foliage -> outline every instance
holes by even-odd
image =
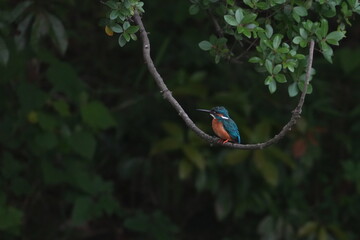
[[[319,46],[324,57],[331,63],[333,54],[332,45],[338,46],[340,40],[345,37],[345,24],[351,25],[349,19],[354,13],[360,13],[360,5],[358,1],[290,1],[282,0],[260,1],[246,0],[242,3],[231,0],[226,1],[194,1],[189,10],[190,14],[195,14],[201,9],[216,13],[216,17],[212,15],[213,21],[220,25],[223,29],[217,29],[223,43],[230,42],[231,47],[225,44],[219,45],[212,40],[200,42],[199,47],[205,51],[212,49],[209,53],[215,57],[215,63],[219,62],[221,58],[238,60],[242,56],[244,51],[248,51],[252,47],[256,48],[257,53],[248,61],[259,65],[258,71],[267,73],[264,84],[268,86],[270,93],[274,93],[277,88],[277,83],[286,83],[288,78],[294,81],[288,87],[289,97],[297,96],[298,88],[303,91],[304,79],[303,74],[305,70],[306,61],[303,48],[307,47],[311,39],[315,39]],[[328,21],[337,18],[338,25],[334,31],[329,31]],[[311,84],[308,93],[312,92]]]
[[[333,1],[336,14],[353,25],[347,29],[347,42],[334,52],[332,67],[320,55],[315,56],[316,78],[312,82],[314,93],[307,98],[302,118],[285,140],[270,148],[259,151],[239,151],[209,146],[187,129],[164,100],[143,66],[139,43],[132,43],[119,50],[119,41],[103,34],[92,20],[113,12],[111,6],[68,0],[38,1],[9,1],[0,3],[0,57],[2,61],[0,70],[0,239],[228,239],[319,239],[354,240],[359,238],[358,227],[360,208],[359,151],[359,88],[360,50],[357,46],[359,23],[349,15],[355,8],[356,2],[350,0],[345,2]],[[210,118],[198,113],[193,109],[225,105],[236,122],[246,143],[263,141],[275,134],[287,119],[296,99],[286,97],[299,91],[297,83],[288,89],[281,84],[276,84],[278,94],[269,95],[263,88],[258,73],[252,70],[253,64],[246,61],[239,65],[221,62],[242,46],[227,49],[235,41],[227,31],[223,36],[213,35],[205,42],[213,25],[203,9],[210,9],[224,27],[245,39],[247,35],[236,33],[235,27],[228,24],[223,16],[230,15],[236,19],[236,10],[242,7],[244,17],[252,12],[250,6],[238,6],[230,0],[227,5],[233,12],[215,9],[224,1],[205,0],[201,1],[147,1],[144,22],[151,33],[152,51],[155,61],[173,93],[200,127],[210,133]],[[338,23],[326,15],[329,30],[326,36],[337,30]],[[216,67],[197,46],[219,57]],[[256,62],[261,57],[253,46],[245,56]],[[277,64],[264,62],[263,71],[278,72]],[[302,50],[300,31],[297,27],[299,44],[287,41],[288,46]],[[122,28],[126,21],[135,28],[128,14],[125,20],[118,18],[114,21]],[[269,21],[273,30],[272,41],[282,28]],[[328,6],[329,1],[312,1],[313,6]],[[301,9],[296,9],[301,22],[308,20]],[[275,3],[264,12],[279,8],[279,1],[266,1]],[[314,7],[306,8],[308,15],[315,16]],[[289,77],[281,64],[280,74]],[[340,35],[332,34],[329,39],[339,39]],[[269,32],[264,23],[258,26]],[[309,36],[317,38],[308,31],[304,28]],[[302,5],[295,1],[294,8]],[[294,18],[291,22],[300,27]],[[286,33],[279,46],[284,44]],[[255,4],[261,1],[247,1]],[[310,21],[320,21],[314,17]]]

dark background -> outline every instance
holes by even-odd
[[[278,143],[264,150],[244,151],[210,146],[188,129],[171,106],[164,100],[144,64],[140,41],[130,43],[123,48],[119,48],[116,36],[108,37],[99,23],[108,9],[98,1],[39,1],[11,22],[5,20],[5,13],[10,14],[21,1],[0,1],[3,16],[0,35],[6,44],[10,57],[6,65],[0,65],[0,239],[7,239],[195,239],[231,240],[236,239],[345,239],[359,239],[360,191],[360,127],[359,118],[360,30],[359,20],[355,19],[340,47],[335,49],[334,64],[329,64],[316,49],[314,64],[316,74],[312,81],[313,93],[306,98],[301,119],[288,135]],[[220,105],[226,106],[238,126],[244,143],[263,142],[276,134],[289,119],[299,97],[289,98],[286,84],[281,84],[275,94],[270,94],[261,75],[244,58],[242,64],[234,64],[223,61],[216,65],[212,57],[198,48],[198,43],[214,32],[213,25],[203,12],[193,17],[188,13],[189,1],[151,1],[145,2],[143,19],[152,44],[152,56],[167,85],[192,119],[206,132],[212,133],[209,116],[195,111],[196,108],[209,108]],[[48,13],[55,15],[64,26],[68,39],[68,47],[65,53],[61,53],[53,31],[46,21],[31,22],[24,37],[25,44],[19,50],[16,40],[19,36],[18,27],[29,14],[36,16]]]

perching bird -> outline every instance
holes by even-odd
[[[240,143],[240,136],[237,125],[236,124],[230,117],[228,112],[225,108],[221,106],[218,106],[211,109],[212,110],[200,109],[196,109],[196,110],[204,112],[208,112],[213,118],[212,122],[212,126],[213,130],[218,137],[222,139],[224,144],[225,143],[231,141],[233,142]]]

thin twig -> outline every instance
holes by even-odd
[[[309,54],[307,67],[306,72],[306,80],[304,90],[301,95],[297,106],[292,113],[291,119],[282,129],[279,133],[269,140],[265,142],[261,143],[253,144],[240,144],[228,142],[224,144],[220,143],[218,138],[210,136],[197,127],[194,123],[189,117],[183,108],[173,96],[170,90],[168,89],[161,76],[158,72],[154,64],[150,54],[150,42],[145,28],[141,19],[140,15],[136,12],[134,16],[134,21],[139,25],[140,31],[140,36],[142,41],[143,49],[143,53],[144,59],[150,73],[153,77],[159,88],[164,98],[172,105],[189,128],[195,132],[198,136],[212,144],[215,144],[238,149],[246,149],[251,150],[258,149],[262,149],[269,146],[278,141],[285,136],[287,132],[291,130],[292,127],[300,117],[302,108],[305,98],[310,78],[310,74],[312,66],[314,49],[314,40],[310,40]]]

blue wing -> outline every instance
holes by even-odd
[[[241,139],[240,140],[240,136],[237,125],[236,124],[232,119],[222,120],[225,129],[229,134],[232,139],[237,142],[240,143]]]

